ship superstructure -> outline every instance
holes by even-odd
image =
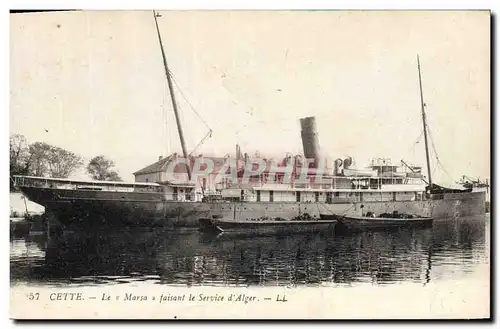
[[[428,142],[426,117],[421,78],[420,61],[417,55],[417,60],[421,107],[428,178],[423,176],[422,167],[408,164],[402,159],[399,165],[393,164],[390,159],[375,159],[366,167],[359,170],[353,167],[353,158],[338,159],[333,162],[333,168],[329,168],[321,156],[318,134],[314,117],[300,119],[302,142],[305,160],[299,156],[286,158],[277,166],[265,166],[264,170],[246,180],[241,179],[246,175],[241,175],[222,190],[219,201],[211,203],[211,216],[240,221],[282,218],[286,220],[299,220],[303,217],[319,218],[321,214],[330,214],[362,216],[366,213],[407,213],[436,218],[459,217],[485,214],[485,193],[481,191],[474,191],[470,188],[456,189],[439,186],[432,181]],[[253,169],[253,164],[245,167]]]

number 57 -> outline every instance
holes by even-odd
[[[29,300],[38,300],[39,298],[39,293],[30,293],[28,297]]]

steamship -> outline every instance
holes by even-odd
[[[192,179],[192,168],[198,157],[187,152],[173,88],[171,73],[168,67],[157,20],[158,14],[153,13],[167,82],[183,155],[173,154],[137,172],[135,182],[117,182],[89,181],[23,176],[14,176],[14,183],[28,199],[45,207],[45,215],[51,220],[66,225],[76,225],[179,226],[197,227],[199,218],[221,218],[241,221],[267,219],[278,219],[282,220],[319,218],[321,214],[337,214],[358,215],[370,211],[374,213],[397,211],[435,217],[458,217],[485,213],[484,192],[474,192],[469,189],[449,189],[433,184],[429,173],[428,181],[424,181],[421,167],[410,165],[403,161],[398,165],[393,165],[389,159],[374,159],[368,167],[360,170],[356,169],[351,158],[335,160],[332,165],[320,166],[319,142],[314,116],[300,119],[304,155],[287,156],[279,161],[279,166],[271,166],[271,160],[259,159],[266,163],[266,169],[256,174],[251,174],[248,181],[244,179],[253,169],[255,159],[251,159],[237,147],[235,159],[228,155],[212,159],[216,166],[209,176]],[[228,160],[236,165],[236,176],[218,181],[219,169],[227,167]],[[187,160],[185,165],[175,166],[174,175],[184,178],[174,181],[170,180],[169,165],[179,159]],[[422,101],[422,112],[428,164],[429,168],[424,106]],[[313,159],[312,165],[308,165],[308,159]]]
[[[443,218],[455,218],[485,214],[485,192],[474,190],[470,187],[457,189],[440,186],[432,182],[427,135],[428,131],[426,120],[421,81],[420,62],[417,55],[418,73],[420,88],[421,111],[427,164],[428,177],[423,176],[422,167],[408,164],[403,160],[398,164],[393,164],[390,159],[373,159],[369,165],[361,169],[354,168],[352,157],[335,160],[331,169],[320,160],[319,140],[314,116],[301,119],[301,133],[304,157],[312,160],[310,165],[300,157],[285,159],[283,166],[272,169],[268,168],[248,181],[243,181],[240,176],[235,181],[228,184],[221,194],[221,199],[210,204],[211,209],[210,216],[200,218],[201,229],[210,220],[212,224],[218,222],[238,231],[237,223],[241,223],[239,229],[244,230],[251,221],[253,226],[270,221],[290,221],[319,220],[333,215],[359,217],[369,213],[376,216],[387,214],[405,214],[436,219]],[[284,170],[291,160],[293,169],[291,173]]]

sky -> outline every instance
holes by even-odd
[[[210,155],[234,154],[236,144],[252,156],[258,149],[261,155],[281,157],[287,152],[302,154],[299,119],[306,116],[316,116],[321,154],[334,159],[352,156],[358,168],[367,165],[372,158],[391,158],[394,163],[403,160],[425,166],[421,111],[416,54],[420,57],[423,90],[430,133],[437,153],[431,149],[433,177],[436,182],[452,182],[464,175],[485,178],[490,177],[490,17],[488,12],[476,11],[449,12],[345,11],[160,11],[158,22],[169,67],[176,83],[175,96],[178,101],[188,152],[193,151],[210,128],[214,133],[195,152]],[[114,160],[119,174],[126,180],[133,180],[132,173],[156,161],[159,156],[181,151],[152,13],[148,11],[81,11],[73,12],[10,14],[10,133],[24,134],[29,142],[42,141],[71,150],[88,160],[101,153]],[[79,171],[73,177],[85,178],[85,172]],[[437,167],[436,154],[443,168]]]

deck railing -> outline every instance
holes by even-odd
[[[65,179],[51,178],[27,176],[14,176],[13,178],[15,186],[22,187],[37,187],[46,188],[69,189],[96,190],[113,191],[138,191],[161,192],[163,189],[161,185],[153,183],[129,183],[123,182],[101,181],[85,181]]]

